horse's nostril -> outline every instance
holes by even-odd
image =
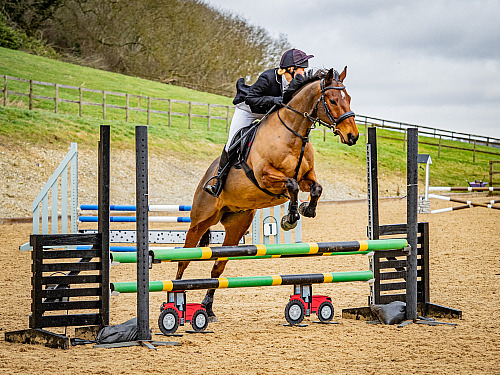
[[[355,145],[359,137],[359,133],[358,135],[354,135],[353,133],[348,133],[347,138],[348,138],[349,144],[354,145]]]

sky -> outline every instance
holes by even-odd
[[[340,71],[348,65],[348,75],[344,82],[352,98],[351,109],[361,115],[455,131],[500,138],[500,0],[422,0],[416,1],[394,0],[354,0],[346,1],[324,0],[258,0],[246,1],[224,0],[204,0],[208,4],[219,10],[228,10],[255,25],[263,27],[274,37],[284,33],[292,46],[315,56],[310,62],[310,68],[334,68]]]

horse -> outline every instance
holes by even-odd
[[[296,226],[301,214],[306,217],[315,217],[317,202],[323,190],[315,175],[313,147],[309,141],[309,132],[318,123],[329,128],[340,137],[341,142],[349,146],[356,144],[359,134],[350,105],[351,99],[343,84],[348,71],[346,66],[340,74],[333,69],[320,71],[299,82],[287,104],[284,95],[284,105],[260,122],[246,161],[247,169],[231,168],[223,189],[219,197],[213,197],[203,190],[204,182],[217,173],[219,159],[214,160],[202,178],[195,192],[191,212],[191,224],[186,236],[184,247],[208,246],[210,237],[210,227],[221,221],[226,233],[223,246],[236,246],[250,226],[257,209],[279,205],[290,200],[288,213],[282,218],[281,225],[286,231]],[[209,289],[202,302],[206,309],[210,322],[217,322],[212,306],[215,289]],[[211,272],[211,278],[217,278],[223,273],[227,260],[215,262]],[[298,190],[310,193],[310,200],[298,207]],[[175,279],[181,279],[189,261],[180,261]],[[254,177],[252,181],[248,176],[248,169]]]

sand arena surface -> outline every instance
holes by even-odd
[[[220,322],[208,325],[213,334],[187,334],[176,339],[181,345],[177,347],[159,347],[157,351],[137,347],[114,349],[93,349],[91,345],[73,347],[65,351],[34,345],[13,344],[3,341],[3,332],[27,328],[30,311],[30,252],[19,252],[18,246],[29,239],[31,224],[1,224],[0,279],[0,374],[144,374],[148,373],[209,374],[329,373],[342,374],[500,374],[500,308],[499,211],[475,208],[436,215],[420,215],[419,221],[430,221],[431,285],[431,302],[463,310],[463,318],[456,327],[412,325],[399,330],[396,326],[369,325],[364,322],[340,318],[342,308],[367,305],[368,287],[366,283],[323,284],[314,287],[315,293],[333,297],[337,325],[310,325],[303,328],[284,327],[284,309],[292,289],[287,286],[217,290],[215,296],[214,309]],[[305,219],[303,241],[318,241],[366,239],[367,203],[321,204],[316,219]],[[312,258],[232,261],[228,264],[224,276],[263,275],[360,270],[367,269],[367,259],[363,256],[332,256]],[[111,324],[121,323],[136,315],[135,295],[120,295],[111,299]],[[406,222],[406,199],[380,201],[381,224]],[[121,265],[111,269],[111,281],[135,281],[135,265]],[[153,332],[159,332],[157,321],[160,303],[165,299],[164,293],[151,293],[150,298],[150,319]],[[176,264],[163,263],[151,269],[151,281],[174,278]],[[194,262],[186,271],[185,278],[207,278],[213,262]],[[204,294],[203,290],[188,293],[189,302],[200,302]],[[432,208],[445,207],[450,202],[436,202]],[[310,324],[316,317],[308,317],[303,321]],[[178,334],[191,327],[179,327]],[[64,333],[64,329],[52,329],[58,333]],[[154,336],[162,341],[173,339]]]

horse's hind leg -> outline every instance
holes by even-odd
[[[288,191],[290,198],[289,205],[288,214],[282,217],[281,224],[282,229],[286,231],[290,230],[296,227],[297,222],[300,218],[298,207],[298,201],[299,185],[295,179],[290,178],[286,182],[286,187]]]
[[[221,222],[224,225],[226,233],[223,246],[236,246],[248,229],[253,219],[255,212],[255,210],[246,211],[237,213],[227,213],[222,217]],[[218,322],[212,308],[215,289],[208,289],[202,304],[205,306],[210,322]],[[228,261],[216,261],[212,269],[211,274],[211,278],[218,278],[223,272]]]

